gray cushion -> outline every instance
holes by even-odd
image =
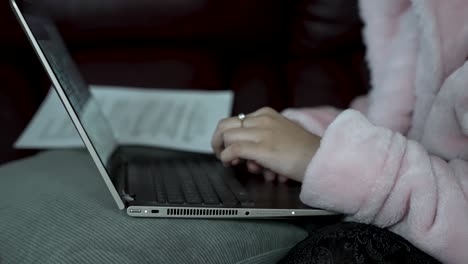
[[[277,261],[292,247],[307,236],[304,230],[288,223],[277,221],[266,221],[166,219],[131,218],[117,208],[89,156],[85,151],[49,151],[27,159],[8,164],[0,168],[0,263],[271,263]]]

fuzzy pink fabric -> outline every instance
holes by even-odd
[[[367,56],[372,75],[372,91],[367,98],[360,98],[352,104],[352,108],[341,112],[331,108],[301,109],[287,109],[282,113],[287,117],[300,123],[308,130],[322,136],[321,146],[307,168],[301,194],[302,201],[308,205],[337,211],[346,214],[348,219],[387,228],[404,237],[421,249],[445,263],[468,263],[468,62],[468,0],[360,0],[361,16],[365,22],[364,37],[368,50]]]

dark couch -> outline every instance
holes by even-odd
[[[312,0],[290,1],[252,0],[224,1],[214,0],[178,0],[144,1],[41,0],[43,5],[51,11],[58,23],[72,54],[89,83],[182,89],[231,89],[235,91],[234,113],[252,111],[262,106],[268,105],[278,110],[293,106],[309,106],[329,104],[345,108],[353,97],[367,91],[367,72],[363,58],[364,50],[360,37],[361,28],[356,1],[344,0]],[[11,146],[34,113],[50,86],[47,78],[15,20],[6,0],[0,4],[0,24],[3,32],[0,36],[0,152],[0,163],[27,155],[33,152],[13,150]]]

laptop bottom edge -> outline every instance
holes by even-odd
[[[131,206],[127,208],[127,215],[134,217],[170,218],[196,218],[211,219],[215,218],[220,219],[232,218],[236,219],[257,218],[255,219],[276,218],[282,218],[306,216],[319,216],[336,215],[336,213],[329,211],[318,209],[273,209],[251,208],[218,208],[196,207],[178,207],[170,206],[166,207],[142,206]]]

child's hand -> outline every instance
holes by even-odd
[[[286,118],[271,108],[263,108],[249,115],[242,121],[237,117],[226,118],[220,121],[212,139],[212,146],[217,156],[226,164],[236,163],[240,159],[248,160],[248,165],[255,167],[262,168],[297,181],[302,181],[306,168],[316,151],[320,143],[319,137],[307,131],[300,125]]]

